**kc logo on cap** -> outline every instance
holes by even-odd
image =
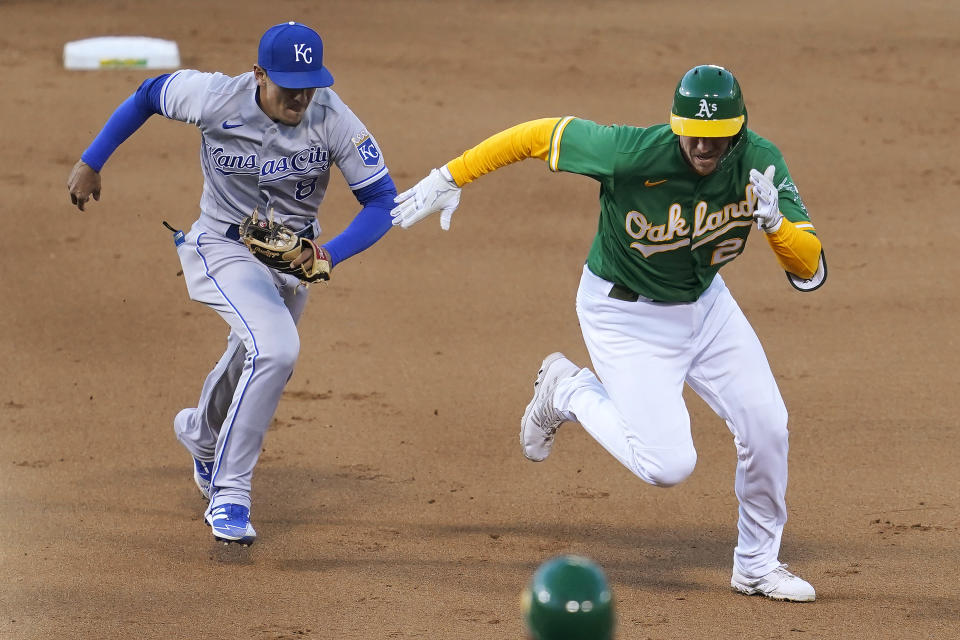
[[[273,26],[264,33],[259,43],[258,56],[258,66],[264,69],[271,80],[281,88],[299,89],[327,87],[333,84],[333,75],[322,65],[323,44],[319,34],[306,25],[292,21]]]
[[[312,47],[309,47],[305,44],[294,44],[295,61],[299,61],[302,57],[304,63],[310,64],[312,61]]]

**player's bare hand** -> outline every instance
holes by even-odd
[[[753,216],[761,230],[767,233],[775,233],[781,225],[783,217],[779,209],[778,189],[773,183],[775,172],[775,166],[771,165],[762,173],[755,169],[750,170],[750,180],[756,199],[756,209]]]
[[[101,178],[99,173],[81,160],[74,165],[67,182],[67,186],[70,194],[72,204],[78,207],[83,212],[85,204],[91,196],[99,202],[101,187]]]
[[[461,189],[452,178],[444,166],[442,169],[433,169],[428,176],[423,179],[412,188],[398,195],[395,199],[396,206],[391,212],[393,225],[407,228],[431,214],[440,212],[441,216],[440,223],[443,230],[449,230],[452,215],[459,204]]]
[[[314,259],[314,250],[308,245],[306,245],[300,255],[291,262],[291,266],[295,268],[303,266],[305,270],[309,271],[313,265]],[[331,257],[324,247],[317,246],[317,251],[319,259],[329,262]]]

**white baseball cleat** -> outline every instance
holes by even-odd
[[[566,421],[555,408],[553,404],[554,393],[560,380],[574,376],[580,369],[560,352],[556,352],[549,355],[543,360],[535,381],[533,398],[527,406],[521,421],[520,437],[525,457],[532,461],[543,461],[550,453],[558,427]]]
[[[760,595],[775,600],[798,602],[811,602],[815,600],[815,591],[811,584],[788,571],[786,563],[781,565],[761,578],[755,579],[748,578],[734,569],[731,581],[731,586],[735,591],[747,595]]]

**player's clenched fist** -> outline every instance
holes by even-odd
[[[443,230],[449,230],[452,215],[459,204],[461,191],[445,166],[440,169],[433,169],[430,174],[419,182],[412,188],[398,195],[395,199],[396,206],[391,212],[393,225],[407,228],[429,215],[437,212],[441,213],[440,225]]]
[[[84,206],[92,195],[95,200],[99,201],[101,186],[101,181],[100,174],[80,159],[74,166],[68,179],[67,184],[70,193],[72,204],[76,205],[83,212]]]

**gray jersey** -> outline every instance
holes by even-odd
[[[289,126],[274,122],[262,111],[256,100],[257,84],[252,71],[235,77],[192,70],[182,70],[170,75],[164,84],[161,95],[162,115],[168,118],[196,124],[202,134],[201,161],[205,181],[200,205],[202,218],[213,228],[238,223],[256,208],[264,215],[272,207],[276,219],[297,230],[314,222],[329,181],[331,163],[336,164],[352,190],[361,189],[387,175],[387,169],[376,143],[363,124],[330,88],[317,90],[299,125]]]

